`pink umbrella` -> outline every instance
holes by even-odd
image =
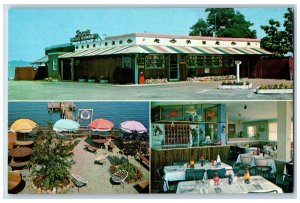
[[[126,132],[131,133],[134,131],[135,131],[139,133],[147,132],[147,130],[140,122],[136,121],[125,121],[120,124],[121,129]]]
[[[96,119],[91,122],[88,126],[91,130],[96,131],[110,131],[114,126],[114,125],[111,121],[104,119],[100,118],[102,119]]]

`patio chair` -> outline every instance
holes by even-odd
[[[79,192],[79,188],[87,185],[88,181],[87,181],[82,177],[76,174],[71,174],[71,180],[78,189],[78,193]]]
[[[128,175],[128,172],[125,170],[121,170],[116,172],[112,175],[111,180],[115,183],[119,183],[124,189],[124,183]]]
[[[251,166],[252,158],[249,156],[245,156],[241,155],[240,157],[241,161],[241,163],[245,164],[247,166]]]
[[[105,165],[106,159],[108,156],[108,155],[109,154],[105,153],[103,154],[102,154],[95,159],[96,164],[97,163],[102,164],[103,167],[104,163]]]
[[[275,176],[275,184],[282,188],[285,193],[289,192],[293,192],[293,176],[285,172],[284,168],[286,167],[286,162],[276,160],[276,168],[277,170]]]

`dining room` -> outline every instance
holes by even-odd
[[[294,166],[293,103],[289,101],[233,101],[211,102],[197,101],[173,102],[161,101],[151,103],[151,193],[195,194],[228,193],[234,194],[251,193],[293,193],[294,185]]]

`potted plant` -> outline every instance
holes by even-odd
[[[94,76],[92,76],[88,78],[88,82],[91,83],[95,83],[96,79],[96,77]]]
[[[109,78],[106,74],[106,76],[100,76],[99,81],[101,84],[107,84],[108,82]]]
[[[79,78],[79,82],[86,82],[86,76],[80,76]]]

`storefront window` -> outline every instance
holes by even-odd
[[[222,56],[209,56],[193,55],[189,55],[187,58],[187,64],[188,68],[217,68],[222,67],[223,62],[222,61]]]
[[[150,54],[145,57],[145,64],[146,64],[145,68],[148,69],[161,69],[165,68],[165,59],[164,55],[158,55]]]

